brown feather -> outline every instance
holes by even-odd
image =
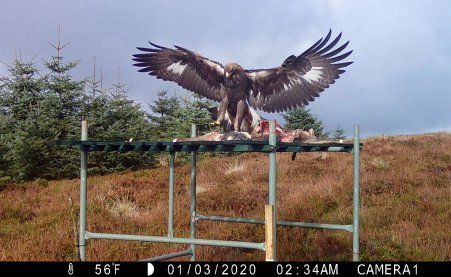
[[[203,57],[199,54],[184,48],[177,46],[173,49],[160,46],[149,42],[154,48],[148,48],[138,47],[139,50],[147,53],[134,54],[132,59],[136,62],[134,65],[141,68],[138,72],[148,72],[148,74],[167,81],[173,81],[186,89],[212,100],[221,101],[223,97],[223,90],[224,88],[222,83],[223,67],[220,63],[209,60]]]
[[[269,69],[245,70],[237,63],[229,63],[224,66],[217,62],[210,60],[195,52],[179,46],[174,49],[163,47],[149,42],[154,48],[137,47],[142,52],[134,55],[134,66],[140,67],[139,72],[145,72],[159,79],[175,82],[184,88],[207,98],[221,103],[218,112],[218,120],[223,128],[227,131],[249,131],[253,116],[248,105],[267,112],[283,112],[306,105],[317,97],[346,71],[343,69],[353,62],[341,62],[350,55],[352,51],[341,53],[348,45],[349,41],[334,49],[341,38],[341,33],[330,43],[331,29],[324,39],[319,40],[297,57],[292,55],[285,59],[281,66]]]
[[[251,92],[249,95],[249,103],[255,108],[268,112],[272,112],[276,111],[281,112],[306,105],[332,84],[340,77],[338,76],[346,71],[341,69],[353,63],[352,62],[336,63],[348,57],[352,51],[339,55],[347,46],[349,42],[344,43],[343,45],[334,50],[334,46],[338,43],[341,37],[341,32],[332,42],[328,43],[331,37],[331,30],[326,37],[318,41],[307,50],[293,60],[291,56],[279,67],[271,69],[251,70],[246,71],[252,83]]]

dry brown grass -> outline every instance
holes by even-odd
[[[423,135],[372,138],[366,139],[361,161],[361,250],[363,260],[451,260],[451,186],[450,182],[451,160],[451,133],[439,133]],[[0,260],[76,260],[78,198],[79,180],[74,180],[39,182],[4,187],[0,193]],[[278,217],[282,220],[348,224],[352,223],[352,155],[341,153],[300,153],[294,162],[289,154],[278,154]],[[89,178],[88,203],[88,230],[95,232],[141,234],[163,236],[167,235],[167,197],[168,167]],[[198,162],[198,210],[201,214],[258,218],[264,218],[264,206],[267,200],[268,160],[265,154],[252,153],[231,157],[219,157],[209,158]],[[349,232],[278,227],[278,258],[282,260],[351,260],[352,237]],[[188,246],[149,243],[108,241],[88,241],[88,260],[136,260],[186,249]],[[201,238],[228,239],[259,242],[264,239],[264,227],[255,225],[199,221],[197,235]],[[178,165],[176,170],[175,201],[175,237],[189,237],[189,165]],[[198,246],[198,260],[264,260],[262,251]]]

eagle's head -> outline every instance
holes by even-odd
[[[229,63],[225,65],[224,70],[225,77],[228,78],[234,74],[237,73],[244,72],[244,70],[239,64],[235,63]]]
[[[238,64],[236,63],[229,63],[225,65],[224,70],[224,75],[225,83],[227,86],[231,86],[236,85],[245,73],[244,69]]]

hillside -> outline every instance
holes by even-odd
[[[451,260],[451,133],[437,133],[412,136],[398,136],[367,138],[361,154],[361,254],[363,260]],[[47,181],[41,180],[30,183],[2,186],[0,193],[0,260],[77,260],[78,200],[79,180]],[[278,215],[280,220],[350,224],[352,220],[352,155],[344,153],[300,153],[294,162],[289,154],[278,154]],[[168,167],[163,164],[160,168],[105,176],[89,177],[88,182],[88,230],[96,232],[125,233],[166,236],[167,212]],[[198,210],[201,214],[263,218],[267,194],[267,155],[253,153],[236,156],[208,158],[198,162]],[[352,237],[349,232],[278,227],[278,259],[283,260],[351,260]],[[97,240],[88,242],[88,260],[136,260],[186,249],[186,245],[175,245]],[[264,241],[264,227],[244,224],[199,221],[198,226],[198,237],[205,238]],[[189,237],[189,164],[177,164],[176,172],[175,237]],[[261,251],[199,246],[198,260],[263,260],[265,254]]]

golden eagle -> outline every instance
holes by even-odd
[[[331,29],[325,38],[321,38],[299,56],[291,55],[278,67],[267,69],[246,70],[236,63],[229,63],[224,66],[220,63],[206,58],[196,52],[177,46],[173,49],[160,46],[149,42],[155,48],[146,48],[138,47],[137,49],[145,53],[133,54],[134,66],[141,67],[138,72],[147,72],[159,79],[175,82],[183,88],[220,103],[217,110],[217,123],[221,125],[225,131],[238,131],[251,132],[260,118],[251,107],[268,112],[283,112],[307,105],[311,101],[346,71],[342,69],[353,62],[346,62],[336,63],[348,57],[353,51],[340,54],[347,46],[349,41],[334,49],[341,37],[341,32],[330,44]]]

